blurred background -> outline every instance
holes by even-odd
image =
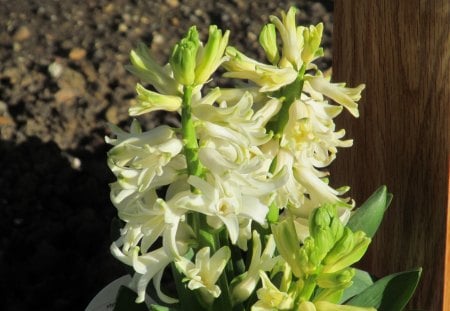
[[[98,291],[113,280],[126,273],[124,267],[110,255],[110,223],[116,212],[109,200],[108,184],[113,178],[106,165],[106,153],[109,147],[104,143],[104,136],[109,134],[107,124],[112,123],[126,129],[130,122],[127,111],[134,100],[136,79],[124,69],[130,50],[140,41],[146,43],[157,60],[162,64],[166,63],[172,47],[185,33],[191,25],[196,25],[204,42],[207,37],[208,25],[215,24],[222,29],[231,31],[230,44],[263,61],[263,52],[258,43],[258,33],[271,14],[278,15],[292,5],[298,8],[297,22],[303,26],[323,22],[325,27],[323,43],[326,55],[318,63],[323,70],[331,66],[331,46],[333,1],[329,0],[315,1],[254,1],[235,0],[223,1],[177,0],[154,1],[124,0],[87,0],[77,4],[69,0],[0,0],[0,287],[2,310],[83,310]],[[139,119],[147,130],[161,123],[177,124],[177,116],[161,113],[153,113]]]

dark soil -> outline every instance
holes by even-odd
[[[147,43],[161,63],[166,62],[172,46],[192,24],[196,24],[204,41],[209,24],[217,24],[221,29],[231,29],[231,43],[251,55],[262,59],[262,50],[258,48],[257,35],[270,14],[276,14],[292,5],[299,7],[298,22],[302,24],[324,22],[326,56],[320,65],[324,68],[331,66],[332,1],[253,1],[231,0],[227,1],[173,0],[160,1],[118,0],[86,0],[78,4],[69,0],[0,0],[0,231],[0,310],[83,310],[95,294],[108,283],[125,273],[124,267],[109,254],[110,223],[116,211],[109,201],[108,183],[114,180],[105,163],[108,147],[104,142],[108,121],[125,128],[130,121],[126,113],[135,96],[134,87],[137,80],[124,70],[129,52],[139,40]],[[173,115],[157,113],[140,119],[148,129],[162,122],[177,123]]]

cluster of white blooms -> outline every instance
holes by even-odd
[[[281,256],[270,227],[288,217],[295,226],[295,240],[298,246],[309,236],[308,219],[313,211],[325,203],[337,204],[340,221],[345,224],[353,204],[340,197],[348,188],[335,190],[328,184],[327,173],[321,170],[334,160],[338,147],[351,147],[351,140],[343,140],[344,130],[336,131],[333,120],[345,106],[353,115],[358,116],[357,103],[364,85],[353,89],[331,83],[312,62],[321,55],[322,24],[308,28],[295,25],[295,9],[291,8],[281,19],[271,15],[270,22],[261,31],[260,42],[271,65],[253,60],[228,44],[229,32],[224,33],[215,26],[210,26],[208,41],[203,45],[194,26],[175,48],[168,64],[163,67],[156,63],[143,43],[131,53],[130,71],[152,88],[137,84],[138,102],[128,112],[133,116],[157,110],[177,111],[181,118],[181,128],[172,128],[165,125],[143,132],[137,121],[133,122],[129,133],[112,126],[114,137],[106,139],[113,147],[108,154],[108,165],[118,180],[111,184],[111,199],[124,223],[120,238],[112,244],[111,251],[118,259],[134,268],[135,274],[132,285],[138,294],[137,302],[143,302],[148,283],[152,280],[159,297],[165,304],[178,302],[161,292],[160,283],[165,269],[169,264],[184,280],[186,290],[198,291],[202,305],[212,306],[217,298],[225,295],[232,306],[244,302],[255,292],[258,282],[262,279],[262,287],[258,292],[259,301],[254,305],[253,310],[275,310],[264,301],[277,293],[265,272],[287,263]],[[220,65],[226,70],[224,77],[246,79],[237,87],[208,89],[204,86]],[[247,255],[250,260],[246,270],[231,269],[238,259],[232,253],[241,255],[251,248]],[[280,304],[292,305],[280,292]],[[220,277],[228,281],[226,288],[218,285]],[[323,310],[317,305],[298,310]],[[277,39],[277,30],[281,38],[281,54]],[[325,98],[330,98],[341,105],[333,105]]]

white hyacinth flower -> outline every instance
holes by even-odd
[[[294,306],[294,301],[292,297],[285,292],[280,291],[270,280],[267,276],[265,272],[260,271],[260,277],[262,281],[262,286],[257,292],[258,301],[252,306],[251,311],[262,311],[285,310],[291,310]]]
[[[244,273],[238,283],[233,287],[232,292],[234,302],[237,303],[244,301],[251,295],[260,279],[259,271],[270,271],[273,267],[278,259],[273,257],[276,248],[275,241],[272,235],[269,235],[264,251],[262,251],[261,238],[259,234],[255,231],[253,231],[253,247],[250,265],[247,272]]]
[[[176,136],[174,131],[169,126],[161,126],[146,132],[138,132],[127,134],[120,133],[117,139],[109,141],[115,146],[108,152],[108,164],[113,173],[117,176],[119,184],[125,189],[132,189],[142,193],[148,189],[155,177],[163,175],[163,169],[174,157],[180,153],[183,147],[181,140]]]
[[[339,83],[332,83],[327,79],[320,75],[316,76],[306,75],[305,78],[309,83],[313,89],[319,92],[335,101],[346,108],[354,117],[359,117],[358,106],[356,102],[361,98],[361,93],[365,87],[364,83],[354,88],[349,88],[345,87],[345,84]]]
[[[297,71],[290,67],[280,68],[262,63],[256,61],[246,56],[233,47],[228,47],[225,54],[230,57],[230,60],[224,63],[223,65],[227,71],[224,75],[225,77],[243,79],[247,79],[252,81],[261,87],[259,91],[264,92],[274,91],[279,89],[282,87],[291,83],[296,79],[298,74]]]
[[[219,137],[231,139],[234,135],[236,142],[248,141],[247,146],[261,145],[270,140],[271,136],[267,134],[264,125],[277,111],[278,106],[272,103],[268,104],[262,109],[260,109],[256,114],[252,108],[253,103],[253,99],[250,93],[244,93],[241,99],[234,105],[227,107],[225,101],[221,107],[217,107],[206,104],[194,105],[193,110],[194,115],[198,118],[199,136],[201,141],[205,135],[204,128],[207,132],[213,132]],[[209,135],[213,136],[215,134],[211,133]]]
[[[177,267],[185,276],[185,281],[188,281],[188,288],[192,290],[199,289],[203,299],[210,305],[215,297],[216,299],[221,293],[221,289],[216,283],[223,271],[231,255],[230,249],[227,247],[222,247],[214,253],[212,257],[210,255],[210,247],[205,247],[197,251],[195,258],[195,264],[185,258],[181,258],[175,262]]]
[[[202,193],[200,194],[192,194],[191,198],[187,199],[184,203],[185,208],[208,216],[208,224],[217,229],[225,225],[232,243],[236,244],[239,236],[241,219],[248,219],[263,224],[266,222],[265,217],[268,211],[268,206],[259,199],[247,193],[243,193],[239,183],[234,183],[232,179],[222,180],[212,177],[211,183],[195,176],[190,176],[188,182]]]

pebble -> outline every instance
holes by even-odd
[[[31,32],[27,26],[21,26],[15,33],[13,37],[13,40],[17,42],[21,42],[26,40],[30,38],[31,36]]]
[[[63,70],[63,66],[55,61],[48,66],[48,70],[50,74],[53,78],[58,79],[62,74]]]
[[[70,164],[71,168],[75,170],[80,170],[82,163],[80,159],[80,158],[77,157],[72,155],[67,152],[64,151],[60,153],[62,157],[67,159]]]
[[[118,114],[118,110],[116,106],[110,106],[106,111],[105,116],[107,121],[113,124],[115,124],[119,123]]]
[[[78,92],[75,90],[71,88],[63,88],[56,92],[55,95],[55,100],[59,103],[64,103],[74,98],[78,95]]]
[[[77,61],[82,59],[85,58],[86,54],[86,50],[82,48],[76,47],[74,48],[72,48],[69,54],[69,58],[72,60]]]
[[[249,31],[248,33],[247,31],[247,38],[252,42],[253,40],[253,42],[257,40],[257,35],[254,33]]]
[[[170,20],[172,25],[177,27],[178,25],[179,27],[180,22],[178,18],[176,17],[174,17]]]
[[[120,23],[118,27],[118,31],[122,33],[123,33],[127,32],[128,28],[128,27],[126,23]]]
[[[14,121],[9,117],[5,116],[0,116],[0,126],[3,126],[14,125]]]
[[[8,106],[7,106],[6,102],[2,101],[0,101],[0,114],[2,114],[8,112]]]
[[[158,46],[158,45],[162,45],[163,44],[165,40],[163,36],[157,32],[153,32],[152,36],[153,34],[152,46],[153,48],[153,45]]]
[[[166,0],[166,4],[170,7],[173,8],[177,8],[179,5],[179,1],[177,0]]]
[[[107,13],[111,13],[113,12],[115,8],[113,3],[110,3],[106,5],[103,9],[104,12]]]

